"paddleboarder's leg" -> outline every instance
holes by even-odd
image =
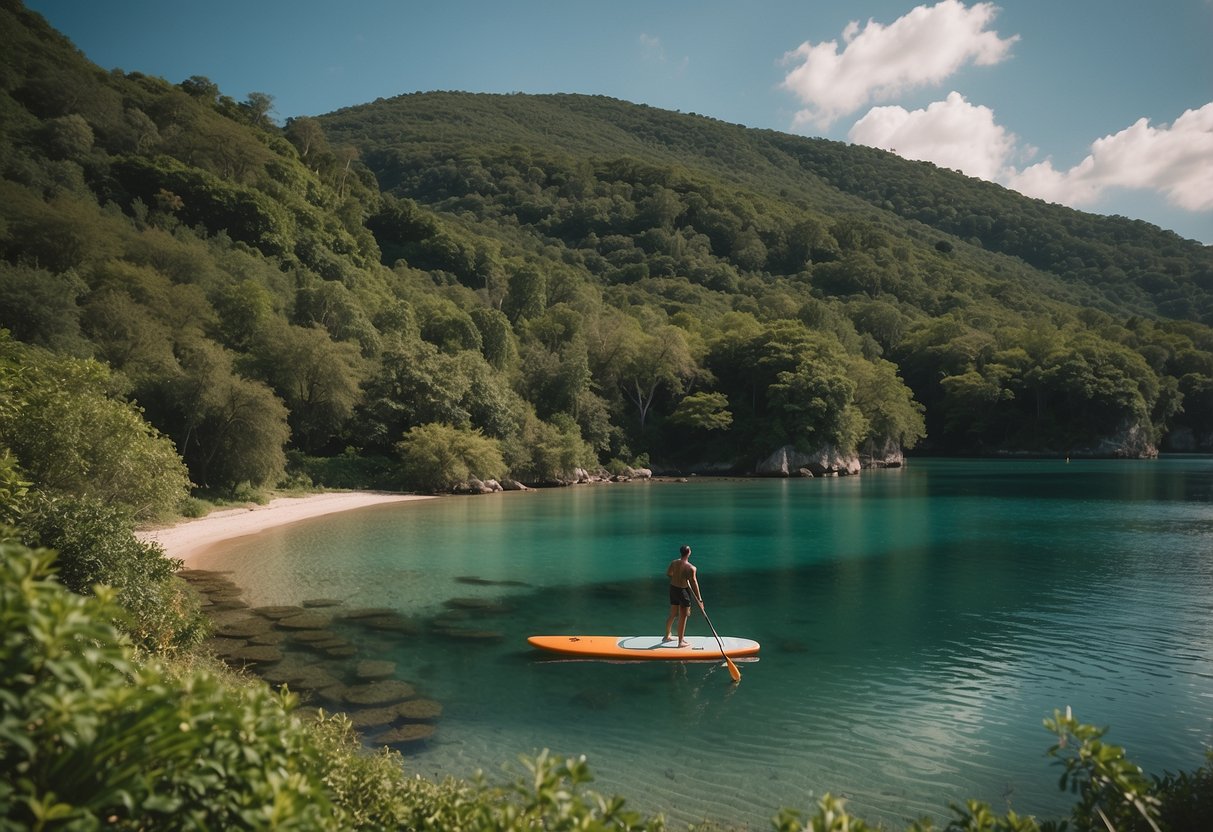
[[[678,640],[678,647],[685,647],[690,645],[685,638],[685,632],[691,609],[689,605],[679,607]]]
[[[663,641],[667,641],[671,640],[671,634],[672,626],[679,613],[679,606],[671,604],[670,612],[665,625],[665,635]]]

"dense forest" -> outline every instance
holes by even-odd
[[[276,126],[268,92],[237,101],[198,75],[175,83],[134,72],[99,70],[35,15],[8,1],[1,12],[7,48],[0,60],[0,323],[18,341],[105,366],[111,387],[175,445],[195,485],[218,491],[275,484],[288,474],[334,484],[446,488],[453,470],[536,483],[564,480],[579,468],[648,464],[657,470],[747,472],[781,446],[883,456],[916,446],[935,453],[1149,454],[1155,448],[1206,448],[1213,442],[1213,251],[1143,223],[1089,215],[1027,199],[999,187],[870,149],[761,131],[597,97],[416,93]]]

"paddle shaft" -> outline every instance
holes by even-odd
[[[720,648],[722,655],[726,662],[729,670],[730,675],[735,683],[740,682],[741,676],[740,672],[730,657],[726,655],[723,643],[709,617],[701,600],[697,599],[702,612]]]

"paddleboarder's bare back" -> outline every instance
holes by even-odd
[[[678,622],[678,648],[686,647],[690,645],[685,639],[685,631],[691,608],[692,599],[702,606],[702,599],[697,579],[697,567],[690,563],[691,548],[684,544],[680,550],[680,558],[672,561],[667,569],[669,584],[670,611],[666,624],[664,641],[671,641],[671,631],[676,618]]]

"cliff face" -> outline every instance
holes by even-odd
[[[1037,450],[1013,451],[998,450],[994,455],[1002,457],[1020,457],[1024,458],[1045,457],[1058,457],[1096,459],[1153,459],[1158,457],[1159,449],[1152,439],[1152,434],[1149,428],[1140,424],[1125,425],[1121,430],[1091,443],[1063,448],[1044,447]],[[1182,448],[1170,447],[1171,450],[1186,450]]]
[[[840,476],[859,474],[861,467],[859,456],[853,452],[843,452],[832,446],[824,446],[813,452],[807,453],[799,451],[792,445],[785,445],[757,464],[754,471],[755,475],[780,477],[801,476]]]
[[[1089,446],[1071,451],[1070,456],[1105,458],[1148,459],[1157,458],[1159,450],[1152,440],[1150,431],[1142,425],[1136,424],[1126,427],[1121,431]]]

